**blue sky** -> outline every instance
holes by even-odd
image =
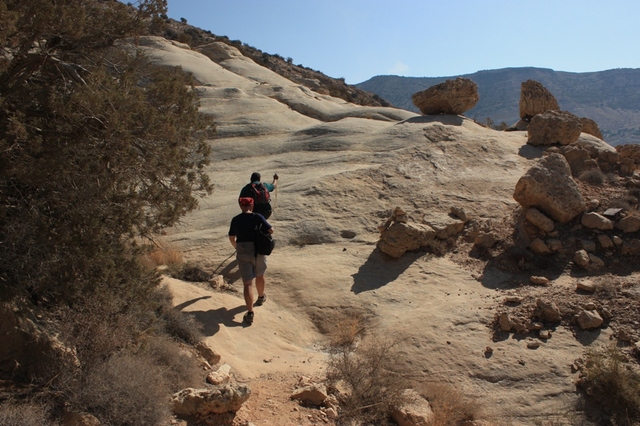
[[[357,84],[378,75],[394,75],[424,77],[438,77],[468,74],[481,70],[531,66],[571,72],[599,71],[616,68],[640,68],[640,0],[542,0],[532,1],[510,0],[178,0],[168,0],[168,15],[175,19],[185,18],[191,25],[243,42],[270,54],[277,54],[335,78],[344,78],[348,84]]]

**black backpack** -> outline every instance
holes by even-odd
[[[270,233],[266,232],[262,229],[262,223],[261,221],[256,224],[253,233],[253,239],[255,250],[255,255],[270,255],[273,250],[275,246],[275,241],[272,237]],[[255,218],[255,212],[254,215]]]

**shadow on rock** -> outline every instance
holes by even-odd
[[[438,122],[442,124],[449,125],[454,125],[459,126],[463,124],[464,117],[457,115],[442,114],[438,115],[426,115],[415,117],[410,118],[399,123],[429,123]]]
[[[221,323],[227,327],[239,327],[243,326],[242,321],[236,321],[235,316],[240,313],[247,310],[245,305],[241,305],[230,310],[223,307],[215,310],[201,311],[195,311],[189,312],[202,326],[202,331],[205,336],[211,336],[216,334],[220,329]]]
[[[408,252],[398,259],[392,259],[382,253],[379,249],[375,249],[370,255],[365,263],[359,268],[358,272],[353,275],[354,281],[351,291],[356,294],[377,289],[382,287],[389,283],[394,281],[413,263],[418,259],[424,256],[424,252]]]

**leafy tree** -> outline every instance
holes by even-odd
[[[144,33],[146,27],[166,12],[166,0],[141,0],[132,7],[116,1],[94,0],[4,0],[0,5],[0,213],[0,301],[24,294],[38,303],[73,305],[79,298],[94,294],[117,294],[123,305],[129,297],[143,297],[157,282],[155,275],[142,269],[135,260],[137,249],[133,241],[140,236],[150,236],[164,227],[172,226],[185,214],[197,207],[196,190],[210,192],[212,188],[204,171],[211,151],[204,137],[214,128],[209,118],[200,114],[190,76],[178,69],[158,68],[132,49],[127,49],[123,39]]]

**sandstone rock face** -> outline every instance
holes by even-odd
[[[550,92],[539,82],[532,80],[527,80],[521,84],[521,93],[519,105],[520,113],[520,118],[527,119],[532,119],[536,114],[541,114],[549,110],[558,111],[560,108],[554,95]]]
[[[240,409],[243,403],[247,401],[251,394],[249,387],[245,385],[239,384],[237,385],[226,385],[203,389],[186,388],[173,395],[171,403],[173,411],[177,415],[191,416],[199,418],[205,417],[211,414],[235,413]]]
[[[580,137],[582,125],[579,118],[571,113],[564,111],[549,111],[534,116],[531,120],[528,130],[528,138],[527,143],[534,146],[552,145],[554,144],[567,145],[576,142]]]
[[[244,58],[241,52],[235,47],[222,42],[214,42],[205,45],[199,46],[193,50],[195,50],[210,58],[213,62],[220,62],[228,59],[237,58]]]
[[[430,241],[435,239],[436,231],[427,225],[419,224],[409,224],[401,222],[395,222],[388,228],[382,232],[378,246],[382,252],[394,258],[400,258],[406,251],[415,250],[428,245]]]
[[[569,165],[561,154],[554,153],[544,157],[525,174],[517,183],[513,198],[524,208],[535,207],[555,220],[562,223],[568,222],[586,210],[586,202],[574,180],[572,179]]]
[[[454,80],[447,80],[446,82],[435,85],[423,91],[413,94],[412,99],[414,105],[425,115],[451,114],[456,115],[461,114],[473,108],[479,99],[477,85],[472,81],[468,79],[459,77]]]
[[[587,133],[600,139],[603,139],[603,136],[597,124],[594,120],[584,117],[580,118],[582,126],[582,132]]]

